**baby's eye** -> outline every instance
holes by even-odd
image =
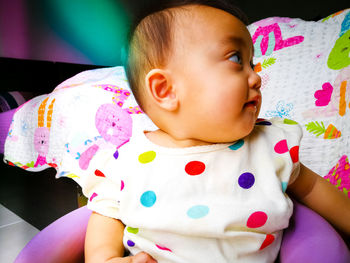
[[[241,56],[240,53],[237,52],[237,53],[232,54],[229,58],[229,60],[235,63],[241,64],[242,62]]]
[[[252,63],[254,62],[252,60],[250,63],[251,68],[254,69],[256,65],[257,64]]]

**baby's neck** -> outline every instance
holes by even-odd
[[[198,140],[194,139],[179,139],[175,138],[169,134],[159,129],[155,131],[149,131],[145,132],[146,137],[153,143],[160,146],[171,148],[181,148],[198,146],[209,145],[213,143]]]

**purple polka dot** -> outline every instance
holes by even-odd
[[[246,173],[241,174],[238,180],[239,186],[245,189],[249,189],[250,188],[254,185],[255,179],[254,175],[248,172]]]
[[[128,239],[127,244],[130,248],[131,247],[135,246],[135,243],[133,241],[129,240]]]
[[[115,159],[118,159],[119,155],[119,153],[117,149],[113,155]]]
[[[256,123],[254,124],[257,125],[268,126],[272,125],[272,123],[264,119],[257,119]]]

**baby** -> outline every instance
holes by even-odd
[[[120,149],[117,160],[113,155],[100,153],[94,161],[100,162],[99,170],[104,177],[97,177],[87,184],[84,193],[90,197],[89,207],[94,211],[90,219],[85,244],[85,257],[87,262],[272,262],[277,258],[281,242],[283,229],[287,228],[294,207],[286,192],[320,214],[344,233],[350,234],[350,200],[332,185],[298,162],[298,150],[302,130],[294,121],[280,119],[264,120],[258,119],[261,104],[260,77],[254,72],[253,57],[253,44],[242,15],[234,8],[220,1],[182,1],[145,17],[138,23],[131,36],[128,65],[128,77],[136,99],[144,111],[159,129],[154,131],[134,131],[130,141]],[[123,258],[125,249],[130,252],[130,256]]]

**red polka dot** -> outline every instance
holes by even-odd
[[[258,228],[264,225],[265,225],[266,221],[267,221],[268,217],[265,212],[260,211],[259,211],[252,213],[249,217],[247,223],[247,227],[250,228]]]
[[[52,163],[48,163],[47,162],[48,166],[55,168],[59,167],[56,165],[58,164]]]
[[[185,166],[185,170],[187,174],[192,175],[190,176],[198,175],[204,172],[205,168],[205,164],[203,162],[197,161],[192,161],[186,164],[188,165]]]
[[[264,249],[265,248],[274,242],[275,238],[273,235],[269,234],[267,234],[265,239],[260,248],[260,250]]]
[[[95,175],[101,177],[105,177],[104,172],[103,174],[100,170],[96,169],[95,171]]]
[[[297,163],[299,160],[299,146],[295,146],[291,148],[290,151],[291,158],[293,162],[293,163]]]

